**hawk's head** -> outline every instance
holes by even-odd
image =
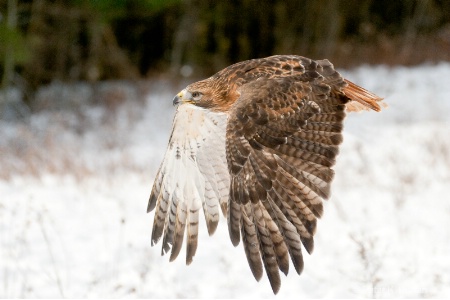
[[[210,78],[190,84],[176,95],[173,100],[173,104],[175,105],[188,103],[200,107],[217,111],[225,111],[233,104],[237,97],[233,97],[236,93],[230,87],[230,85],[225,85],[211,77]]]

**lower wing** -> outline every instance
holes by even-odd
[[[227,117],[222,113],[214,113],[189,104],[183,104],[178,107],[173,123],[171,138],[162,163],[156,177],[150,197],[147,211],[149,212],[156,208],[152,234],[152,245],[156,244],[163,235],[162,255],[171,251],[170,260],[173,261],[179,254],[186,230],[187,240],[186,264],[190,264],[197,248],[198,225],[200,208],[203,208],[209,234],[213,234],[219,221],[219,204],[225,214],[228,197],[229,177],[225,153],[225,132]]]

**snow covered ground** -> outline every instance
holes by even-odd
[[[226,298],[274,297],[266,277],[256,283],[247,264],[242,246],[234,248],[229,240],[224,217],[214,236],[208,237],[204,223],[199,236],[199,248],[192,264],[187,268],[182,254],[173,264],[160,255],[161,245],[149,247],[153,214],[146,214],[147,197],[167,143],[173,112],[171,101],[178,89],[154,83],[145,105],[126,103],[112,112],[99,107],[81,108],[76,112],[58,111],[37,113],[26,123],[0,123],[0,297],[45,298],[49,297]],[[365,67],[342,71],[347,78],[386,98],[389,108],[381,113],[364,112],[350,115],[346,121],[345,138],[338,161],[332,199],[326,203],[324,216],[318,224],[314,254],[305,256],[305,269],[299,277],[292,268],[289,276],[283,278],[278,298],[367,297],[450,297],[450,63],[409,68]]]

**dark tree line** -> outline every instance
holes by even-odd
[[[87,80],[92,82],[105,79],[132,78],[170,72],[177,75],[182,65],[189,65],[198,73],[210,74],[218,69],[236,61],[275,54],[296,54],[317,58],[329,58],[340,66],[351,66],[362,63],[415,64],[427,61],[450,60],[450,0],[444,0],[284,0],[215,0],[0,0],[0,70],[2,85],[22,85],[31,90],[54,80],[67,81]]]

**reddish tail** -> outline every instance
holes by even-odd
[[[386,103],[382,102],[383,98],[380,97],[351,82],[347,80],[344,81],[349,85],[343,89],[345,95],[349,97],[352,101],[346,104],[347,111],[356,111],[367,110],[371,109],[378,112],[381,111],[382,107],[387,107]]]

